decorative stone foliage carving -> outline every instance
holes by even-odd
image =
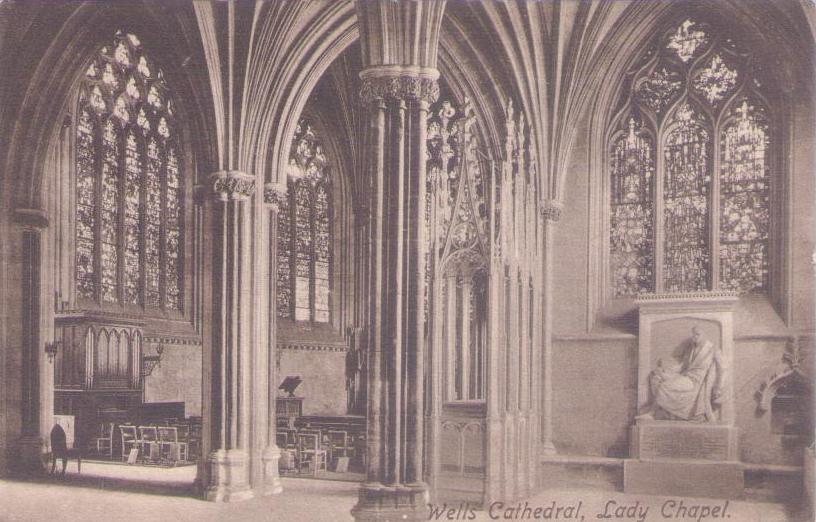
[[[403,75],[404,76],[378,77],[371,77],[363,79],[360,95],[363,103],[372,103],[382,99],[390,100],[423,101],[429,103],[435,102],[439,96],[439,86],[436,80],[417,76]]]
[[[562,210],[562,205],[559,201],[555,200],[547,200],[542,204],[541,211],[542,217],[546,220],[555,222],[559,221],[561,216]]]
[[[249,174],[238,171],[220,171],[210,176],[211,186],[211,194],[214,200],[219,201],[241,200],[248,199],[254,195],[255,189],[255,178]]]
[[[785,350],[782,357],[782,361],[770,372],[760,385],[755,395],[758,402],[757,407],[757,413],[762,414],[770,410],[772,401],[779,386],[791,378],[801,380],[806,383],[810,383],[809,378],[805,374],[805,365],[802,364],[804,357],[801,340],[796,338],[790,338],[786,344]]]
[[[267,204],[272,206],[274,210],[278,210],[282,201],[287,197],[287,192],[286,188],[283,184],[275,183],[267,183],[264,187],[264,202]]]

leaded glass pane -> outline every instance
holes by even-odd
[[[761,111],[744,99],[728,116],[735,118],[727,126],[721,136],[720,207],[720,255],[721,275],[720,284],[723,289],[744,293],[766,289],[768,273],[769,177],[769,138],[767,124]]]
[[[311,309],[309,301],[310,279],[309,277],[296,276],[295,295],[295,320],[302,321],[308,321],[311,319],[310,314]]]
[[[77,205],[76,228],[76,281],[78,296],[88,298],[93,298],[95,293],[95,273],[94,266],[95,248],[96,202],[95,169],[93,136],[95,132],[94,124],[88,111],[84,109],[80,112],[77,126],[76,143],[76,197]]]
[[[664,280],[665,290],[671,292],[685,292],[703,290],[707,288],[709,277],[708,218],[708,197],[710,181],[709,169],[710,161],[710,135],[703,126],[701,118],[688,103],[679,107],[674,117],[675,126],[666,139],[663,156],[665,165],[664,186]]]
[[[311,222],[311,210],[312,204],[310,183],[304,180],[293,183],[295,199],[295,300],[296,307],[295,314],[297,320],[310,320],[310,293],[312,276],[311,271],[313,259],[312,253],[313,241]]]
[[[682,83],[680,74],[664,67],[654,71],[652,74],[640,83],[637,89],[637,99],[656,113],[660,113],[668,106],[671,101],[675,99],[680,91]]]
[[[288,195],[279,206],[277,274],[278,293],[277,297],[278,315],[301,321],[328,322],[330,317],[329,311],[331,282],[330,273],[331,254],[330,207],[328,163],[324,150],[311,126],[302,120],[298,125],[290,152],[288,175]]]
[[[653,290],[653,208],[652,189],[655,167],[653,142],[646,133],[642,132],[634,119],[630,119],[627,131],[615,141],[611,153],[610,164],[612,185],[611,226],[610,244],[611,248],[612,282],[614,293],[618,296],[629,296]]]
[[[126,173],[125,178],[125,197],[124,220],[125,241],[124,296],[126,302],[139,305],[141,290],[141,263],[140,254],[141,250],[140,239],[142,237],[141,230],[140,209],[142,161],[140,155],[136,138],[133,132],[129,132],[127,136],[125,152]]]
[[[702,69],[693,82],[694,89],[698,92],[710,103],[715,106],[721,102],[726,96],[732,92],[737,82],[738,74],[736,70],[730,67],[720,54],[715,54],[711,59],[705,68]]]
[[[119,205],[119,137],[116,129],[112,121],[108,120],[105,124],[102,142],[103,155],[102,172],[101,209],[101,296],[104,301],[117,301],[118,237]]]
[[[631,105],[632,114],[645,114],[655,126],[654,134],[665,136],[657,151],[634,119],[629,122],[629,135],[615,135],[610,146],[611,199],[610,204],[611,282],[615,296],[629,296],[652,290],[652,284],[667,292],[691,292],[711,289],[714,284],[720,289],[743,293],[768,291],[770,208],[770,132],[764,108],[756,102],[756,90],[763,87],[756,75],[762,69],[726,34],[717,34],[710,26],[686,19],[669,34],[662,51],[647,52],[632,70],[638,73],[620,106]],[[730,99],[741,88],[740,102],[732,106]],[[654,177],[653,188],[645,189],[644,179]],[[663,161],[647,160],[646,149]],[[652,200],[661,187],[662,201]],[[713,173],[716,147],[718,173]],[[661,238],[661,244],[653,244],[655,234]],[[653,209],[663,207],[659,216]],[[667,122],[661,116],[673,115]]]
[[[81,92],[77,135],[77,286],[80,297],[94,297],[97,292],[96,284],[101,283],[98,293],[104,301],[115,301],[157,307],[181,308],[181,177],[177,152],[169,140],[175,135],[174,121],[169,110],[170,98],[161,70],[147,58],[136,36],[118,31],[110,45],[101,48],[94,61],[86,70]],[[97,182],[102,190],[96,195]]]
[[[291,274],[291,242],[292,238],[289,200],[288,195],[279,201],[278,220],[277,269],[277,311],[279,316],[284,317],[291,317],[292,313],[292,294],[291,287],[292,283]]]
[[[166,183],[166,207],[165,211],[166,243],[165,251],[166,255],[166,267],[165,271],[166,287],[166,307],[178,310],[181,306],[181,287],[180,283],[181,271],[180,259],[181,247],[181,197],[178,158],[174,147],[170,146],[167,150]]]
[[[687,62],[697,55],[704,49],[709,40],[708,36],[694,21],[687,19],[679,25],[675,32],[670,36],[667,44],[667,48],[675,52],[683,62]]]
[[[160,176],[161,166],[160,151],[156,138],[150,138],[147,147],[147,163],[145,173],[145,275],[146,282],[145,301],[148,306],[158,307],[161,301],[160,296],[160,280],[161,198],[161,181]]]

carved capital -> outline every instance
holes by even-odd
[[[49,218],[48,213],[40,209],[30,208],[16,208],[13,213],[14,221],[22,227],[32,229],[43,229],[49,227]]]
[[[367,69],[360,73],[362,84],[360,95],[363,103],[373,103],[383,100],[423,101],[429,104],[435,102],[439,96],[439,86],[437,81],[439,74],[436,69],[417,67],[385,66],[379,66]]]
[[[209,179],[210,195],[214,201],[222,201],[245,200],[250,198],[254,195],[255,189],[255,177],[247,173],[239,171],[220,171],[211,175]]]
[[[557,200],[550,199],[544,201],[541,208],[541,214],[544,219],[548,221],[556,222],[560,220],[561,215],[563,206],[561,202]]]
[[[272,207],[276,212],[279,208],[281,202],[287,197],[287,186],[281,183],[266,183],[264,186],[264,202]]]

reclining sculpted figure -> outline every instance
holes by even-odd
[[[649,384],[651,399],[646,412],[637,418],[651,418],[661,420],[676,420],[698,422],[715,422],[717,418],[716,411],[722,399],[723,393],[723,376],[724,372],[721,351],[706,339],[702,331],[696,325],[692,330],[692,336],[681,357],[678,365],[659,360],[656,367],[649,376]]]

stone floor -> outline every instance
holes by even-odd
[[[152,521],[195,522],[226,521],[337,522],[351,519],[349,512],[355,502],[357,485],[352,482],[283,478],[284,493],[278,496],[255,499],[233,504],[214,504],[192,498],[192,481],[195,475],[195,467],[170,468],[130,467],[85,462],[81,475],[77,475],[73,461],[65,477],[34,481],[0,480],[0,522],[27,521]],[[429,520],[564,520],[697,521],[728,520],[732,522],[781,522],[802,520],[780,504],[755,502],[731,501],[727,506],[721,501],[625,494],[580,488],[553,488],[524,502],[492,506],[492,510],[472,511],[465,505],[438,505],[429,515]]]

